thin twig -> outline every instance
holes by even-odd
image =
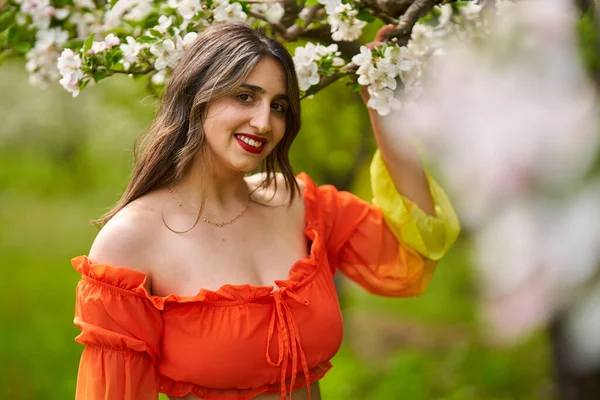
[[[286,41],[289,40],[287,36],[286,27],[278,23],[273,23],[269,21],[268,20],[264,15],[253,11],[249,11],[248,14],[252,17],[262,21],[266,22],[271,26],[273,27],[275,31],[276,31],[283,36]]]
[[[358,69],[358,65],[351,62],[341,68],[332,75],[331,76],[322,78],[319,83],[313,91],[309,94],[302,96],[301,99],[303,99],[320,91],[326,87],[330,85],[344,76],[348,74],[353,73]]]
[[[106,71],[112,74],[136,75],[145,75],[156,70],[152,67],[148,67],[146,68],[141,70],[133,71],[117,70],[113,69],[106,69]]]

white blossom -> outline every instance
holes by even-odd
[[[341,54],[338,50],[338,45],[334,43],[328,46],[318,45],[314,46],[314,51],[315,55],[319,58],[322,58],[331,55],[336,55],[336,56]]]
[[[23,14],[31,16],[32,24],[35,28],[43,30],[48,29],[50,25],[52,17],[55,15],[56,9],[50,4],[50,0],[22,0],[20,10]]]
[[[88,37],[92,34],[103,30],[100,16],[96,14],[89,12],[76,11],[71,14],[68,21],[76,26],[77,33],[76,38],[83,39]]]
[[[150,47],[150,52],[157,57],[154,63],[154,67],[159,71],[164,69],[168,67],[174,68],[177,63],[182,55],[183,49],[181,45],[178,46],[172,39],[167,39],[162,42],[155,44]]]
[[[196,32],[189,32],[183,37],[182,42],[182,46],[185,51],[196,39],[197,39],[198,35]]]
[[[131,65],[139,61],[138,57],[141,50],[147,47],[147,44],[143,44],[138,42],[132,36],[126,36],[126,44],[120,44],[120,48],[122,52],[123,57],[121,60],[125,71],[128,71]]]
[[[394,45],[387,48],[384,53],[384,60],[382,61],[389,63],[390,68],[394,68],[397,74],[409,71],[414,68],[416,63],[414,59],[410,57],[409,53],[406,47],[401,47]]]
[[[225,0],[214,9],[213,13],[215,21],[219,22],[234,21],[245,21],[247,18],[247,16],[243,9],[242,5],[236,2],[231,5],[228,0]]]
[[[56,65],[56,61],[60,54],[60,51],[68,39],[68,33],[60,28],[53,28],[49,30],[38,30],[36,33],[36,40],[35,45],[26,55],[26,69],[29,73],[29,83],[34,86],[42,87],[46,87],[49,82],[54,82],[58,80],[60,75]]]
[[[158,20],[158,25],[157,25],[152,29],[154,29],[163,34],[165,34],[170,26],[172,25],[172,18],[164,15],[161,15]]]
[[[91,10],[96,8],[96,6],[93,0],[74,0],[74,4],[79,8],[86,8]]]
[[[338,50],[337,44],[332,44],[328,46],[324,46],[319,44],[315,45],[309,41],[305,46],[300,46],[296,48],[293,58],[299,82],[300,89],[304,91],[321,81],[318,72],[320,62],[325,59],[330,60],[332,64],[338,66],[344,64],[344,60],[338,56],[342,54]]]
[[[344,59],[340,57],[334,57],[332,63],[333,66],[344,66],[346,64]]]
[[[191,21],[198,12],[202,9],[202,3],[198,0],[169,0],[167,5],[171,8],[176,9],[178,14],[182,16],[183,19],[187,21]]]
[[[298,78],[300,90],[304,91],[308,90],[310,87],[319,83],[320,79],[318,72],[318,68],[317,63],[313,62],[308,64],[303,64],[299,66],[296,66],[296,70]]]
[[[59,74],[56,65],[56,60],[59,55],[58,51],[52,48],[48,49],[41,49],[37,47],[33,47],[26,55],[26,69],[29,73],[29,83],[33,86],[45,88],[49,82],[57,81],[59,78]]]
[[[267,8],[265,15],[268,21],[269,22],[274,24],[279,23],[284,15],[285,11],[284,7],[278,2],[266,6],[268,7]]]
[[[158,71],[152,75],[151,80],[153,84],[158,86],[164,84],[166,80],[166,70],[162,70]]]
[[[358,12],[348,4],[341,4],[335,8],[334,12],[328,16],[328,22],[331,26],[332,39],[335,41],[351,41],[356,40],[362,35],[362,30],[367,23],[357,18]]]
[[[296,48],[294,53],[293,60],[296,66],[309,64],[313,62],[317,59],[316,47],[313,43],[309,42],[304,46],[300,46]]]
[[[393,90],[386,88],[378,91],[374,91],[369,88],[370,97],[367,103],[368,107],[369,107],[377,111],[380,115],[384,116],[388,114],[393,110],[401,109],[401,102],[397,99],[395,97]]]
[[[480,14],[483,9],[483,4],[477,4],[473,2],[467,2],[467,3],[459,7],[459,11],[462,16],[468,21],[473,21],[478,19]]]
[[[61,48],[67,41],[69,36],[67,31],[65,31],[59,28],[54,28],[47,30],[39,30],[36,34],[36,43],[35,47],[39,49]]]
[[[360,49],[360,53],[353,56],[352,61],[354,63],[359,66],[372,63],[373,59],[372,52],[370,49],[365,46],[361,46]]]
[[[318,0],[319,3],[324,5],[327,14],[332,14],[334,13],[336,8],[342,4],[342,0]]]
[[[110,30],[121,26],[123,21],[139,21],[145,18],[148,14],[154,10],[152,0],[118,0],[104,15],[104,19],[103,30]]]
[[[88,55],[93,55],[98,54],[104,52],[107,48],[106,43],[103,41],[94,41],[91,47],[88,51]]]
[[[56,9],[54,14],[54,18],[55,18],[58,20],[63,20],[69,16],[70,12],[68,9]]]
[[[63,51],[58,59],[57,67],[62,78],[59,82],[66,90],[72,93],[73,97],[76,97],[79,93],[79,84],[83,76],[83,72],[81,69],[81,59],[79,55],[75,53],[70,49],[65,49]]]
[[[119,45],[120,43],[120,39],[115,35],[111,33],[104,38],[104,42],[108,49]]]

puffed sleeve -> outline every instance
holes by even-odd
[[[416,204],[398,193],[378,149],[374,156],[371,166],[371,180],[374,202],[380,207],[388,226],[399,240],[417,251],[425,257],[431,260],[437,261],[441,259],[455,242],[460,232],[460,224],[455,212],[445,192],[441,187],[425,169],[425,172],[434,204],[435,216],[428,215]]]
[[[315,199],[323,226],[329,262],[333,269],[337,269],[370,292],[378,295],[400,297],[414,296],[423,293],[431,279],[437,262],[453,244],[460,230],[458,220],[446,195],[437,183],[428,175],[429,186],[435,205],[436,216],[429,216],[414,203],[398,193],[378,152],[371,166],[371,175],[374,197],[373,205],[350,193],[336,190],[332,185],[317,186]]]
[[[134,271],[98,264],[93,264],[84,256],[72,259],[73,266],[82,275],[76,290],[76,304],[74,324],[82,330],[75,340],[85,345],[80,362],[77,380],[76,400],[154,400],[158,398],[159,378],[156,367],[160,358],[160,350],[159,345],[163,322],[161,313],[143,287],[145,276]]]

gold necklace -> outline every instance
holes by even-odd
[[[201,215],[199,210],[196,220],[193,226],[187,230],[181,232],[177,232],[173,230],[167,226],[167,228],[174,232],[179,233],[184,233],[189,231],[195,227],[199,219],[201,219],[206,223],[220,228],[232,224],[236,220],[245,214],[246,211],[250,208],[251,204],[251,198],[249,194],[248,198],[248,202],[245,208],[236,216],[230,220],[223,222],[213,222],[206,218]],[[185,210],[187,210],[183,205],[183,204],[176,199],[170,187],[168,187],[168,191],[175,202],[176,202],[177,206]],[[164,216],[163,221],[164,223]]]

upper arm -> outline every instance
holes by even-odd
[[[134,206],[125,208],[118,213],[100,230],[93,243],[88,256],[91,261],[97,264],[103,264],[130,269],[145,274],[147,278],[145,285],[146,290],[151,294],[151,263],[148,256],[148,246],[153,230],[148,221],[151,216],[149,211]]]

